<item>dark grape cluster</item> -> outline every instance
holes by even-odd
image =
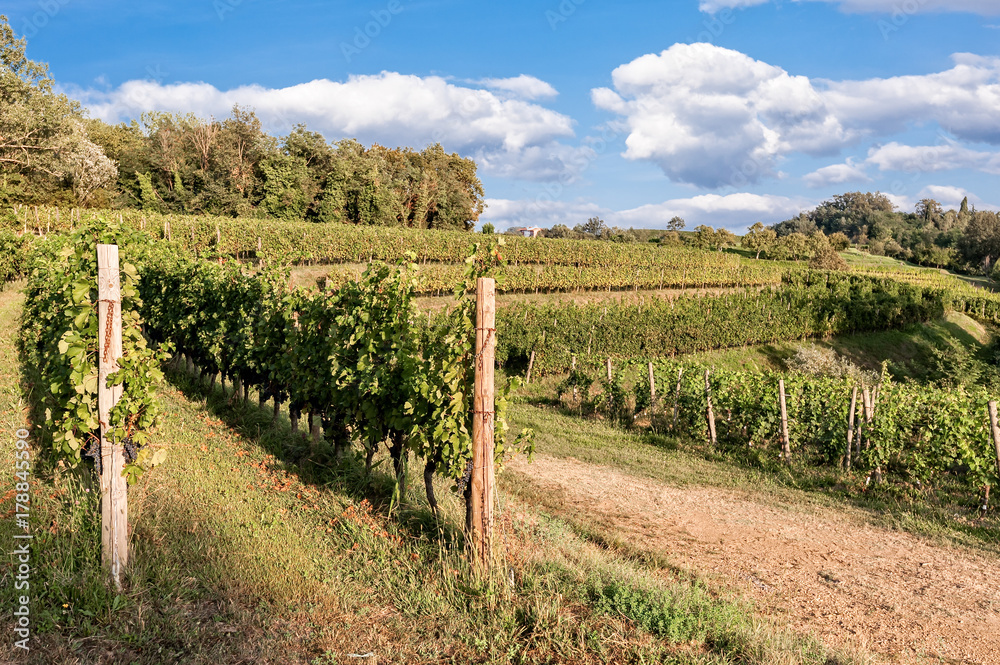
[[[123,446],[126,464],[132,464],[137,458],[138,452],[142,446],[135,444],[129,435],[123,442]]]
[[[459,494],[464,494],[465,491],[471,479],[471,475],[473,470],[473,461],[470,459],[467,463],[464,473],[457,483]]]
[[[82,451],[82,455],[91,459],[95,467],[97,474],[101,476],[102,470],[101,445],[100,439],[95,437],[91,437],[90,442]]]

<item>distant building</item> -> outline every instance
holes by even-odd
[[[524,237],[537,237],[542,230],[540,227],[522,227],[517,230]]]

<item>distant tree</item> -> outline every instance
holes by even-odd
[[[847,270],[848,266],[846,262],[840,254],[827,242],[819,248],[809,262],[809,267],[814,269],[823,270]]]
[[[484,223],[481,229],[481,233],[485,235],[491,235],[495,234],[495,227],[492,223],[486,222],[488,223]]]
[[[574,231],[595,238],[599,238],[607,229],[605,222],[600,218],[595,216],[588,219],[586,223],[574,227]]]
[[[721,228],[715,231],[714,244],[717,250],[720,250],[727,247],[735,246],[737,243],[737,237],[727,229]]]
[[[575,232],[567,226],[563,224],[558,224],[543,232],[546,237],[563,239],[575,237]]]
[[[915,211],[918,216],[923,219],[926,224],[936,224],[939,217],[943,214],[943,210],[940,204],[935,199],[926,198],[921,200],[917,203]]]
[[[686,224],[684,219],[678,216],[674,216],[668,221],[666,228],[669,231],[677,232],[685,228]]]
[[[689,240],[693,246],[702,249],[711,249],[714,245],[716,238],[715,230],[710,226],[704,225],[700,225],[694,228],[695,235]]]
[[[749,250],[756,252],[755,258],[759,259],[762,252],[767,252],[776,242],[776,234],[774,230],[766,228],[761,222],[756,222],[748,231],[744,236],[742,241],[742,245]]]
[[[780,239],[779,244],[787,255],[793,260],[798,260],[808,255],[810,247],[809,237],[802,233],[795,232],[785,236]]]
[[[850,240],[846,234],[838,231],[830,235],[828,238],[829,243],[834,250],[839,252],[847,250],[851,245]]]

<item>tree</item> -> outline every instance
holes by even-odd
[[[605,222],[597,216],[589,218],[586,223],[575,226],[573,231],[595,238],[600,238],[601,236],[607,229]]]
[[[721,228],[715,231],[715,236],[713,240],[716,249],[720,250],[726,247],[730,247],[737,244],[737,237],[727,229]]]
[[[779,244],[792,260],[797,260],[807,255],[809,248],[809,238],[804,234],[795,232],[781,238]]]
[[[810,268],[822,270],[847,270],[848,266],[846,262],[836,250],[828,243],[818,249],[809,263]]]
[[[20,202],[44,202],[57,197],[61,189],[67,197],[66,185],[81,184],[88,179],[78,170],[91,164],[104,169],[108,164],[96,158],[93,145],[81,145],[87,135],[77,124],[83,119],[79,104],[64,95],[55,93],[47,65],[26,58],[26,39],[17,38],[5,16],[0,15],[0,176],[0,198]],[[79,190],[87,195],[93,191],[88,185]],[[84,153],[90,154],[94,159],[82,159]],[[65,158],[75,154],[69,163]],[[75,179],[71,170],[77,168]]]
[[[678,216],[673,216],[669,221],[666,226],[666,230],[669,231],[677,232],[685,228],[685,220]]]
[[[695,236],[690,240],[694,246],[701,249],[711,249],[714,245],[716,238],[715,230],[710,226],[704,225],[700,225],[694,228]]]
[[[839,252],[847,250],[851,246],[850,239],[843,232],[835,232],[828,237],[829,242],[835,251]]]
[[[83,123],[76,121],[76,131],[80,136],[74,138],[71,149],[65,158],[74,194],[80,205],[87,205],[91,198],[97,190],[113,186],[116,182],[118,177],[118,169],[114,162],[106,156],[99,146],[86,138]]]
[[[923,219],[926,224],[936,224],[943,212],[941,205],[934,199],[924,198],[917,203],[915,211],[917,215]]]
[[[776,234],[773,229],[765,228],[761,222],[756,222],[748,231],[742,240],[742,245],[752,251],[756,252],[755,258],[759,260],[761,252],[767,252],[776,242]]]
[[[495,227],[492,223],[486,222],[488,223],[484,223],[481,229],[481,233],[487,235],[491,235],[495,234]]]

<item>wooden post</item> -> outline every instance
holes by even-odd
[[[612,362],[610,357],[608,357],[606,362],[607,374],[607,379],[609,383],[612,381]]]
[[[99,419],[101,432],[101,474],[100,478],[102,529],[102,561],[109,569],[115,589],[121,589],[121,576],[128,562],[127,519],[128,515],[126,478],[122,475],[125,464],[123,442],[114,440],[109,422],[111,411],[122,395],[123,386],[107,387],[107,377],[118,369],[118,360],[122,354],[121,326],[122,322],[118,247],[114,245],[97,245],[98,269],[98,369],[99,373],[98,390]]]
[[[864,450],[868,448],[870,441],[870,431],[872,423],[872,405],[871,394],[868,388],[863,388],[863,408],[864,418],[863,427],[859,429],[859,435],[864,432],[863,442]]]
[[[573,391],[573,400],[575,403],[578,399],[578,389],[574,382]],[[574,354],[571,361],[571,372],[575,372],[576,368],[576,355]]]
[[[530,384],[531,374],[535,358],[535,352],[536,351],[532,350],[530,356],[527,371],[525,383],[526,385]]]
[[[495,327],[495,281],[491,278],[478,278],[477,283],[477,305],[473,441],[473,469],[471,477],[472,549],[472,566],[481,575],[489,574],[491,568],[494,488],[494,415],[495,404],[494,381],[496,336]]]
[[[998,478],[1000,478],[1000,426],[998,426],[997,405],[997,401],[989,401],[988,408],[990,420],[992,438],[994,443],[996,458]]]
[[[653,404],[656,398],[655,382],[654,375],[653,363],[650,361],[648,364],[648,375],[650,394],[650,407],[651,413]]]
[[[786,463],[790,463],[791,459],[790,450],[790,445],[786,404],[786,400],[783,379],[779,379],[779,395],[782,435],[782,458]]]
[[[855,410],[856,410],[857,396],[858,391],[857,386],[853,386],[850,408],[848,417],[847,446],[845,460],[845,469],[851,471],[852,453],[852,449],[854,434]]]
[[[675,399],[673,409],[673,423],[672,428],[676,430],[679,414],[679,399],[681,388],[681,380],[683,371],[683,367],[680,367],[678,373],[678,378],[675,395]]]
[[[707,403],[707,417],[711,444],[714,446],[717,441],[714,415],[712,406],[711,395],[711,391],[709,379],[710,372],[706,368],[705,375],[705,388]]]

